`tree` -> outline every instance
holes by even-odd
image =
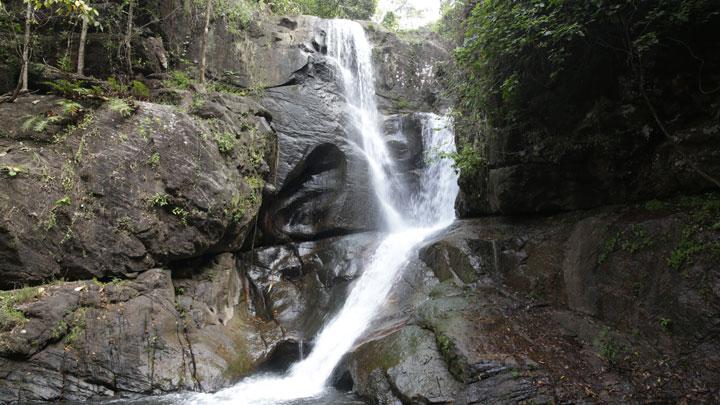
[[[397,31],[399,28],[399,23],[397,17],[394,12],[388,12],[384,17],[382,21],[382,25],[388,29],[392,31]]]
[[[34,9],[33,4],[29,1],[27,1],[25,19],[25,30],[22,51],[21,70],[18,88],[13,96],[16,98],[18,93],[24,93],[28,91],[28,76],[30,52],[31,27]]]
[[[207,46],[209,34],[209,30],[211,18],[211,14],[213,5],[213,0],[205,0],[206,2],[205,17],[203,33],[200,55],[199,76],[198,80],[201,85],[205,83],[206,70],[207,60],[206,62],[207,52]]]
[[[44,9],[54,10],[61,13],[66,16],[71,16],[76,15],[87,19],[88,22],[93,22],[98,13],[83,0],[24,0],[25,6],[25,18],[24,31],[21,55],[21,70],[17,88],[8,101],[14,100],[19,94],[27,92],[29,88],[28,78],[30,55],[31,57],[31,43],[32,25],[35,21],[35,12]]]
[[[274,0],[268,3],[272,11],[277,14],[289,14],[293,15],[302,14],[313,15],[325,18],[344,18],[366,20],[371,18],[375,13],[377,6],[377,0]]]
[[[79,41],[78,51],[77,70],[77,75],[84,75],[85,49],[86,42],[88,29],[88,17],[84,15],[81,16],[82,24],[81,33]]]
[[[125,35],[123,45],[125,52],[125,58],[128,65],[128,71],[131,75],[133,70],[132,61],[132,34],[134,22],[134,0],[128,0],[127,22]]]

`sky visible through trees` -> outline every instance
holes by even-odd
[[[399,29],[409,29],[418,28],[433,22],[439,19],[442,0],[379,0],[378,5],[378,12],[374,18],[381,22],[386,13],[392,12],[398,16]]]

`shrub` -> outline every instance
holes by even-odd
[[[235,135],[230,132],[226,131],[221,133],[215,133],[215,140],[217,144],[219,152],[223,154],[227,155],[231,154],[234,149],[236,142]]]
[[[146,99],[150,98],[150,89],[142,82],[135,80],[131,82],[131,92],[134,97],[140,99]]]
[[[170,72],[170,78],[164,82],[166,87],[184,90],[188,89],[194,84],[194,80],[184,71],[175,70],[175,71]]]

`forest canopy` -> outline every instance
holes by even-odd
[[[603,0],[581,1],[547,0],[484,0],[480,1],[457,1],[445,13],[443,24],[445,31],[455,38],[459,46],[455,50],[456,62],[461,72],[455,84],[461,110],[472,113],[474,121],[482,121],[477,115],[482,114],[495,126],[542,124],[552,126],[561,125],[554,119],[567,119],[568,103],[583,104],[599,97],[616,97],[628,91],[653,93],[659,91],[653,78],[663,76],[663,71],[682,71],[687,70],[696,76],[704,63],[704,73],[708,75],[710,63],[717,62],[717,41],[720,24],[720,8],[715,0],[666,1],[662,0]],[[617,81],[621,76],[627,79],[624,84]],[[558,114],[548,108],[564,111]]]

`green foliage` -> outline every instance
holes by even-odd
[[[40,133],[45,132],[50,124],[60,123],[64,118],[63,116],[59,115],[31,115],[26,117],[22,124],[21,129],[26,132],[31,130],[35,132]]]
[[[12,178],[17,176],[23,171],[22,168],[14,166],[6,166],[2,168],[2,171],[6,173],[7,175],[8,176]]]
[[[157,193],[151,197],[149,201],[149,205],[153,207],[164,207],[168,205],[169,204],[168,200],[169,196],[167,194]]]
[[[401,111],[411,110],[415,109],[416,106],[411,102],[405,99],[401,98],[394,101],[394,107],[397,109]]]
[[[683,265],[692,263],[693,256],[704,251],[706,249],[706,245],[702,242],[694,239],[693,237],[699,229],[691,225],[683,230],[680,241],[670,254],[667,261],[669,267],[674,270],[679,270]]]
[[[59,199],[54,202],[54,206],[57,207],[66,206],[70,206],[71,204],[71,200],[69,196],[65,196]]]
[[[239,33],[239,31],[246,28],[252,20],[255,13],[259,11],[260,6],[255,0],[215,0],[214,5],[214,13],[218,16],[223,16],[227,24],[228,31],[232,33]],[[195,0],[198,5],[203,6],[207,0]]]
[[[160,155],[158,152],[154,152],[148,159],[147,163],[153,168],[157,168],[159,166],[160,160]]]
[[[83,307],[76,310],[72,317],[71,324],[72,326],[67,333],[66,338],[67,347],[72,348],[78,348],[80,344],[81,339],[83,339],[86,331],[86,322],[87,324],[86,313],[87,309]]]
[[[120,114],[121,116],[126,118],[130,116],[136,110],[131,106],[130,102],[120,98],[111,98],[108,102],[108,107],[110,110]]]
[[[618,362],[620,359],[624,350],[622,346],[616,342],[609,329],[605,327],[597,336],[594,342],[599,355],[612,365]]]
[[[142,82],[134,79],[131,83],[131,94],[136,98],[145,100],[150,98],[150,91],[148,87]]]
[[[490,135],[490,131],[511,131],[518,134],[537,133],[539,137],[550,136],[576,128],[587,116],[592,107],[601,101],[621,97],[630,103],[641,102],[638,90],[647,88],[650,95],[661,94],[660,87],[680,76],[678,65],[689,76],[698,74],[698,61],[708,66],[716,51],[713,42],[704,40],[708,34],[717,36],[718,2],[711,0],[674,1],[650,0],[645,1],[611,0],[574,1],[562,0],[485,0],[481,1],[459,0],[453,2],[436,28],[458,45],[454,52],[456,67],[446,80],[457,101],[458,119],[456,123],[457,137],[473,141]],[[660,78],[661,71],[672,60],[673,72]],[[474,147],[481,148],[485,143],[474,143]],[[484,123],[490,129],[480,128]]]
[[[48,213],[48,217],[43,221],[42,221],[40,225],[45,232],[47,232],[53,229],[54,229],[57,224],[57,218],[54,209]]]
[[[62,338],[68,331],[69,326],[65,320],[61,320],[53,327],[52,331],[51,336],[53,340],[58,340]]]
[[[73,117],[79,114],[83,109],[82,105],[76,102],[68,100],[61,100],[57,103],[62,109],[62,115],[69,117]]]
[[[619,249],[630,254],[634,254],[652,247],[656,244],[651,235],[648,231],[636,224],[635,224],[622,231],[614,234],[605,240],[603,248],[598,257],[598,264],[604,263],[612,253]]]
[[[59,58],[57,63],[59,69],[65,72],[71,72],[73,69],[73,64],[71,60],[70,59],[69,54],[65,53],[60,59]]]
[[[517,120],[522,112],[519,101],[531,74],[535,80],[550,84],[566,68],[565,63],[570,55],[572,43],[585,35],[584,28],[572,2],[552,1],[547,2],[535,1],[510,2],[499,0],[489,0],[476,3],[467,19],[463,45],[455,50],[455,56],[460,66],[468,71],[470,79],[458,83],[460,98],[459,105],[464,109],[488,112],[492,121],[496,123],[505,123]],[[532,68],[533,72],[526,72],[527,68]]]
[[[43,294],[39,288],[31,287],[16,290],[0,292],[0,332],[6,332],[10,331],[17,326],[24,324],[26,320],[24,313],[15,307],[31,301]]]
[[[35,10],[46,9],[54,9],[68,16],[73,15],[80,15],[85,16],[92,20],[98,16],[98,12],[93,8],[88,5],[88,3],[83,0],[25,0],[25,3],[30,2]]]
[[[399,22],[397,16],[392,12],[388,12],[384,17],[381,24],[386,28],[391,31],[398,31],[399,29]]]
[[[666,204],[661,201],[657,200],[649,200],[651,201],[647,201],[644,205],[644,208],[649,211],[658,211],[662,210],[666,208]]]
[[[241,195],[239,194],[235,194],[229,206],[225,211],[226,215],[230,216],[234,222],[238,223],[242,221],[248,211],[257,207],[261,200],[261,195],[264,182],[261,177],[253,176],[245,178],[245,182],[250,189],[248,194]]]
[[[164,85],[169,88],[172,88],[180,90],[186,90],[190,88],[195,82],[187,73],[183,71],[176,70],[169,73],[170,77],[169,79],[164,81]]]
[[[343,18],[361,20],[368,20],[374,15],[377,5],[377,0],[275,0],[269,3],[272,12],[281,15],[297,15],[302,14],[309,15],[313,15],[325,18]]]
[[[187,225],[187,219],[189,215],[188,211],[181,207],[175,207],[171,210],[172,214],[179,218],[182,224]]]
[[[447,153],[440,153],[440,157],[445,158],[449,158],[453,160],[453,168],[460,173],[473,173],[480,169],[484,165],[484,160],[479,151],[471,146],[466,144],[460,147],[459,151]]]
[[[621,249],[632,254],[644,249],[651,247],[654,244],[652,239],[646,230],[636,225],[633,225],[626,231],[622,233],[623,239],[620,244]]]
[[[231,154],[235,147],[236,139],[235,135],[227,131],[222,132],[213,134],[218,147],[218,149],[222,154],[227,155]]]
[[[82,84],[78,81],[72,81],[64,79],[57,79],[59,80],[44,82],[44,84],[50,87],[51,91],[59,95],[70,98],[74,98],[78,96],[83,93]]]
[[[679,241],[667,258],[667,265],[674,270],[679,270],[684,266],[692,264],[696,256],[703,254],[710,254],[720,259],[720,243],[714,233],[719,229],[718,224],[720,217],[720,195],[712,192],[705,195],[682,197],[677,204],[680,208],[688,212],[688,222],[681,230]]]
[[[121,95],[125,94],[128,90],[127,86],[121,82],[114,76],[109,76],[106,80],[108,86],[111,93],[117,95]]]
[[[668,318],[660,317],[659,319],[659,323],[661,327],[666,333],[670,333],[672,325],[672,321]]]

